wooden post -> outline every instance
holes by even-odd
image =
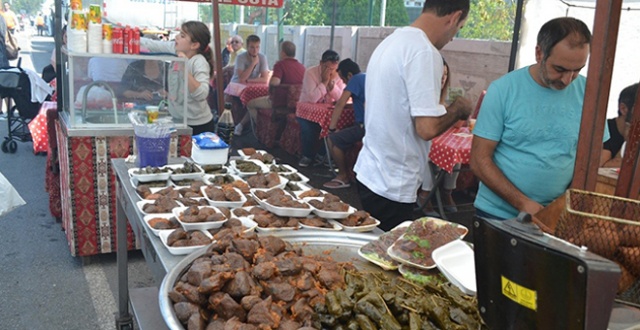
[[[596,2],[596,8],[591,46],[591,50],[581,124],[572,188],[594,191],[595,189],[602,147],[608,100],[616,48],[621,10],[622,0],[602,0]]]
[[[640,149],[640,92],[636,94],[631,123],[627,139],[626,147],[616,188],[615,195],[620,197],[624,197],[634,199],[639,199],[640,195],[640,161],[639,157]]]
[[[211,0],[213,21],[214,53],[216,76],[216,87],[217,97],[218,113],[221,114],[224,108],[224,84],[223,80],[221,47],[220,30],[220,24],[219,7],[218,0]]]

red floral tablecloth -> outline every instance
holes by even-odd
[[[298,102],[296,109],[296,116],[319,124],[321,127],[320,138],[323,138],[327,136],[330,123],[334,108],[333,105],[326,103],[304,103]],[[337,128],[340,129],[353,125],[354,121],[354,112],[352,106],[346,106],[343,111],[338,121]]]
[[[449,173],[452,173],[454,166],[459,163],[462,164],[468,164],[470,160],[470,155],[473,135],[469,131],[468,127],[462,127],[460,128],[451,128],[441,135],[432,140],[431,148],[429,154],[429,159],[436,165]]]
[[[266,84],[248,84],[241,92],[239,96],[241,101],[244,106],[246,106],[248,102],[256,98],[265,96],[269,95],[269,86]]]
[[[28,125],[31,135],[33,142],[34,153],[43,152],[47,152],[48,148],[47,118],[47,114],[46,114],[49,109],[57,109],[57,103],[48,101],[43,103],[38,114]]]

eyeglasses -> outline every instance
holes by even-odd
[[[232,44],[243,43],[240,41],[236,40],[232,40],[231,42]]]

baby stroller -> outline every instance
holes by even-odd
[[[1,144],[1,149],[3,153],[15,153],[17,149],[17,145],[16,141],[26,142],[31,140],[31,135],[27,125],[38,113],[41,106],[41,103],[31,101],[31,84],[29,76],[20,66],[20,59],[17,67],[11,67],[0,69],[0,96],[2,99],[9,98],[11,106],[7,111],[8,135]]]

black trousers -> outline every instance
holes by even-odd
[[[357,189],[363,209],[381,222],[380,228],[385,231],[389,231],[399,224],[407,220],[413,220],[413,208],[416,203],[403,203],[392,201],[373,192],[363,184],[356,179]]]

